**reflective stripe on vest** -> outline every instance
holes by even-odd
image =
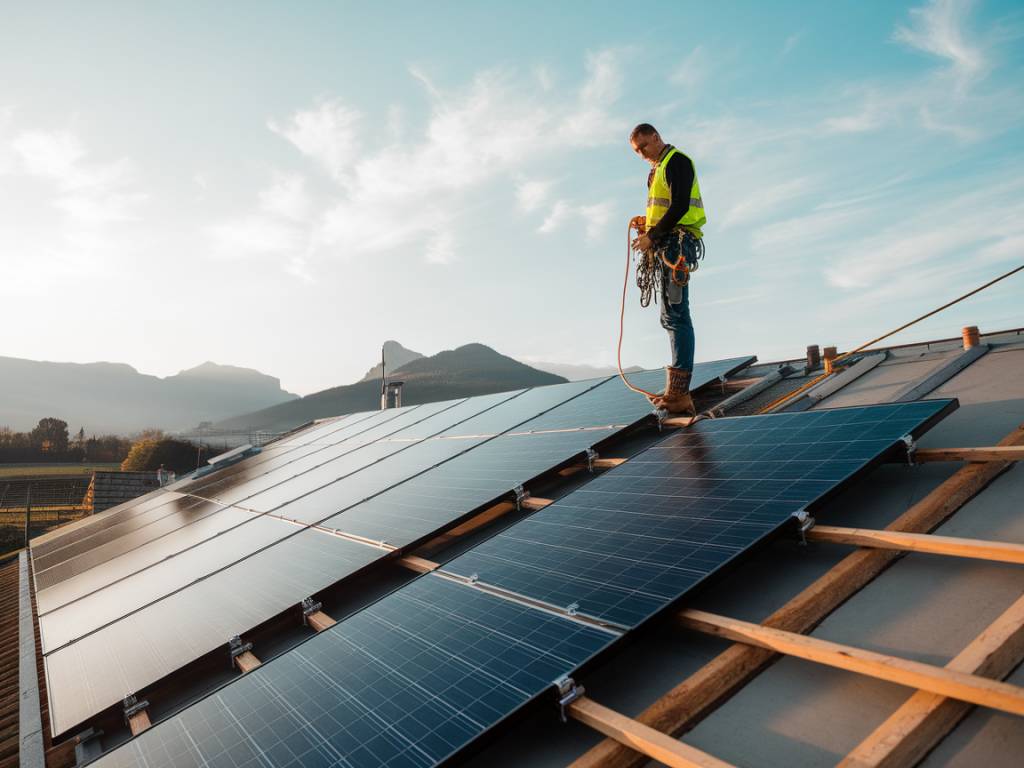
[[[648,194],[646,216],[647,229],[656,225],[664,216],[671,204],[671,192],[665,176],[665,170],[668,162],[679,150],[672,148],[659,164],[653,176]],[[707,222],[696,172],[694,167],[694,180],[690,192],[689,209],[676,224],[690,230],[698,237],[702,237],[701,227]]]

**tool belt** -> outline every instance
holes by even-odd
[[[704,255],[704,248],[703,241],[687,229],[678,226],[667,235],[661,238],[655,243],[652,253],[657,260],[661,262],[667,278],[674,284],[678,286],[684,286],[688,283],[691,273],[699,268],[699,263]]]

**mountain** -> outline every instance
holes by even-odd
[[[548,372],[565,378],[570,381],[579,381],[587,379],[609,376],[618,374],[618,369],[613,366],[597,366],[549,362],[531,362],[532,366],[542,371]],[[627,374],[643,370],[640,366],[631,366],[624,369]]]
[[[422,354],[405,348],[397,341],[389,340],[384,343],[383,348],[384,361],[389,373],[398,369],[410,362],[425,357]],[[360,381],[367,381],[375,379],[379,381],[381,377],[381,364],[377,363],[364,375]]]
[[[499,353],[487,346],[474,343],[426,357],[419,357],[396,369],[387,378],[404,382],[402,397],[403,406],[565,382],[565,378],[538,370]],[[284,431],[314,419],[358,411],[373,410],[380,407],[380,378],[332,388],[252,413],[222,421],[214,428]]]
[[[72,433],[83,427],[87,434],[113,433],[129,434],[151,427],[172,431],[194,427],[199,421],[213,421],[295,399],[297,395],[282,390],[278,379],[250,369],[206,363],[165,378],[142,374],[127,364],[103,362],[85,364],[46,362],[0,356],[0,379],[3,383],[0,401],[0,426],[7,426],[17,431],[26,431],[34,427],[40,418],[51,416],[65,420]]]

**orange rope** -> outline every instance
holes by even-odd
[[[622,291],[620,314],[620,325],[617,349],[617,364],[619,376],[627,388],[650,399],[659,397],[658,393],[653,393],[631,384],[628,380],[623,369],[621,357],[624,334],[624,318],[630,270],[631,254],[631,232],[633,225],[632,219],[627,227],[625,274]]]
[[[833,365],[858,353],[873,345],[966,299],[1019,272],[1024,270],[1024,263],[988,282],[901,326],[834,358]],[[766,413],[781,404],[795,397],[831,375],[831,373],[825,373],[806,383],[799,388],[778,398],[762,408],[758,413]],[[834,366],[832,373],[839,371]]]

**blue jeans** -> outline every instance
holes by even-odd
[[[680,287],[672,283],[670,270],[663,266],[663,272],[660,321],[669,334],[671,367],[692,371],[695,351],[695,335],[690,313],[688,294],[689,285]],[[667,256],[672,261],[679,255],[680,247],[675,237],[670,237]],[[695,246],[693,240],[685,238],[681,246],[692,259]]]

